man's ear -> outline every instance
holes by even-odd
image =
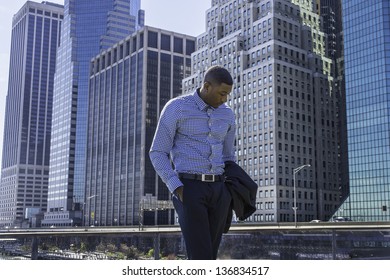
[[[206,81],[205,83],[204,81],[203,87],[207,92],[208,90],[211,85],[211,83]]]

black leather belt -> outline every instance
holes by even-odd
[[[225,181],[225,176],[223,175],[204,174],[195,174],[183,173],[179,173],[179,178],[183,179],[200,180],[198,181],[209,182],[216,182]]]

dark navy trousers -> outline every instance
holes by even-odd
[[[211,260],[217,258],[218,250],[226,222],[231,201],[231,196],[224,182],[204,182],[197,180],[185,179],[181,179],[184,185],[183,192],[183,203],[175,196],[173,196],[173,202],[179,218],[179,222],[185,242],[188,259],[201,260]]]

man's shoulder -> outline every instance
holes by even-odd
[[[234,112],[231,107],[226,104],[222,104],[218,109],[223,110],[223,113],[228,115],[229,117],[234,118],[235,116]]]
[[[180,106],[187,103],[195,101],[192,94],[184,94],[186,95],[181,95],[174,98],[173,98],[167,102],[166,106]]]
[[[231,111],[232,112],[233,112],[232,108],[225,103],[221,105],[220,108]]]
[[[191,107],[187,105],[191,102],[191,97],[188,95],[182,95],[171,99],[165,104],[161,114],[166,116],[170,118],[171,120],[174,118],[181,118],[182,115],[184,110],[189,107]]]

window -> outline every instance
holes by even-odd
[[[157,48],[157,42],[158,34],[155,32],[149,31],[148,34],[148,47]]]
[[[170,51],[171,49],[171,44],[170,39],[171,37],[169,35],[161,34],[161,49],[163,50]]]
[[[179,53],[183,53],[183,39],[181,38],[174,37],[174,52]]]

